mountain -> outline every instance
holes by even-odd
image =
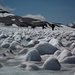
[[[22,25],[22,27],[26,26],[30,26],[32,24],[29,24],[33,21],[38,21],[40,20],[29,18],[24,18],[20,16],[15,15],[7,13],[4,13],[2,18],[2,13],[0,13],[0,22],[3,23],[5,24],[3,25],[10,26],[13,24],[17,24],[16,25],[21,27]]]
[[[75,28],[75,22],[73,23],[71,23],[67,24],[68,27]]]
[[[0,10],[0,23],[2,23],[6,26],[12,26],[14,24],[20,27],[26,27],[30,26],[34,28],[34,27],[39,26],[43,26],[44,29],[45,27],[44,26],[48,27],[46,26],[48,25],[52,27],[52,23],[50,23],[46,21],[42,21],[38,19],[29,18],[25,17],[18,16],[10,13],[1,9]],[[53,24],[59,26],[63,24],[57,23],[53,23]]]

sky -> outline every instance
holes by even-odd
[[[0,0],[0,9],[3,8],[5,10],[9,11],[9,12],[19,16],[22,16],[36,18],[42,20],[44,20],[50,22],[62,23],[66,25],[67,24],[75,22],[75,0]]]

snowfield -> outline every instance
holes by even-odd
[[[75,29],[67,27],[68,26],[62,25],[61,26],[63,27],[55,27],[55,29],[53,32],[50,27],[45,29],[40,28],[42,27],[38,27],[34,29],[33,29],[29,27],[28,28],[26,27],[16,27],[16,25],[10,26],[11,27],[3,26],[0,24],[0,68],[5,67],[9,67],[7,66],[13,67],[11,66],[18,68],[24,68],[26,70],[52,70],[54,71],[59,70],[57,71],[68,70],[73,71],[73,75],[75,70],[74,67],[75,69]],[[61,75],[63,75],[62,73]],[[68,75],[67,73],[66,75]]]

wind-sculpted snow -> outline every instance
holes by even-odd
[[[38,44],[34,47],[38,50],[38,51],[40,55],[50,54],[54,54],[55,51],[58,50],[57,48],[47,42],[43,42]]]
[[[60,40],[52,38],[49,43],[58,48],[59,50],[62,46],[62,44]]]
[[[60,70],[61,68],[61,66],[57,59],[53,57],[49,57],[44,63],[42,67],[43,68],[49,70]]]
[[[4,33],[0,34],[0,38],[7,38],[9,36],[6,34],[2,34]]]
[[[37,40],[32,40],[28,43],[27,47],[33,47],[40,42]]]
[[[0,62],[0,68],[4,67],[3,66]]]
[[[12,50],[16,50],[22,47],[20,42],[18,41],[13,41],[10,45],[9,49]]]
[[[36,71],[41,69],[35,64],[31,62],[32,63],[26,62],[24,62],[19,65],[18,66],[18,67],[23,68],[27,69],[25,70],[31,70],[29,71],[33,70]]]
[[[58,58],[59,62],[62,62],[63,59],[67,57],[72,55],[70,51],[65,49],[66,50],[64,50],[59,54]]]
[[[12,43],[13,39],[12,37],[8,37],[5,39],[4,40],[1,45],[2,48],[9,48],[10,44]]]
[[[26,54],[25,61],[41,61],[41,59],[40,55],[36,49],[32,50],[31,50]]]
[[[63,67],[64,71],[66,69],[68,70],[66,66],[62,65],[65,64],[65,65],[67,64],[71,64],[69,65],[74,64],[75,66],[75,29],[70,28],[66,26],[61,25],[63,26],[61,27],[55,27],[55,30],[53,31],[49,28],[43,29],[39,27],[37,27],[34,29],[33,29],[30,27],[27,28],[27,27],[22,28],[18,27],[12,27],[14,26],[7,27],[1,26],[0,29],[0,62],[1,62],[0,66],[1,66],[0,68],[8,67],[9,68],[8,66],[13,67],[11,66],[18,68],[24,68],[26,70],[60,70],[58,71],[62,70]],[[70,70],[72,70],[71,68]]]
[[[25,48],[23,49],[20,51],[19,51],[18,55],[25,55],[29,50]]]
[[[54,53],[54,56],[59,56],[61,52],[62,51],[58,50]]]
[[[62,63],[71,64],[75,64],[75,55],[67,57],[62,60]]]
[[[73,49],[71,52],[74,56],[75,54],[75,45]]]

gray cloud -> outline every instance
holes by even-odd
[[[1,5],[0,4],[0,9],[2,9],[8,11],[14,11],[15,9],[16,8],[11,8],[7,6],[6,7]]]
[[[24,17],[34,18],[35,19],[46,20],[45,17],[39,14],[37,15],[28,14],[22,17]]]

